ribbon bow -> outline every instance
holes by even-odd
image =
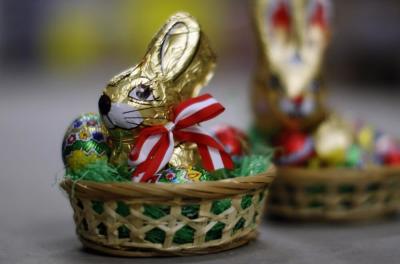
[[[143,129],[140,133],[133,149],[129,156],[129,164],[136,167],[132,175],[132,180],[136,182],[145,182],[164,167],[170,160],[172,156],[174,148],[174,139],[183,142],[191,142],[196,143],[205,169],[210,171],[222,168],[233,168],[233,163],[231,158],[219,141],[198,124],[211,119],[222,113],[225,109],[220,103],[209,94],[207,94],[190,99],[177,105],[173,112],[173,120],[164,125],[154,126]]]

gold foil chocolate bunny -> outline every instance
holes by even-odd
[[[254,14],[260,55],[258,61],[253,87],[252,100],[253,109],[257,128],[267,133],[271,133],[285,128],[309,131],[317,126],[326,115],[327,111],[324,101],[324,88],[321,68],[325,51],[329,41],[329,30],[328,19],[331,6],[327,0],[256,0]]]
[[[144,57],[138,64],[114,77],[108,84],[99,101],[99,110],[103,121],[107,128],[112,144],[112,153],[109,161],[115,164],[126,164],[128,155],[141,128],[150,126],[166,124],[170,117],[172,107],[182,101],[197,95],[202,86],[206,85],[212,75],[216,58],[210,47],[206,37],[193,17],[185,13],[178,13],[170,17],[151,42]],[[198,159],[196,144],[178,143],[175,147],[173,156],[170,163],[177,167],[194,165]]]

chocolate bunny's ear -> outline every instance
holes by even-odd
[[[257,32],[258,43],[260,44],[260,48],[263,52],[265,57],[267,58],[269,54],[269,50],[270,42],[278,37],[284,37],[286,40],[290,35],[294,22],[292,11],[291,2],[287,0],[254,0],[254,25]]]
[[[188,68],[196,51],[199,44],[200,36],[200,29],[198,23],[189,15],[185,13],[177,13],[170,18],[156,36],[150,46],[147,56],[150,56],[150,66],[153,72],[159,73],[163,76],[164,80],[172,80],[176,78],[184,71]]]
[[[322,30],[324,31],[328,31],[329,29],[330,19],[332,11],[331,2],[328,0],[314,0],[310,2],[307,12],[309,26],[314,26],[318,27]]]
[[[271,67],[279,68],[279,64],[284,64],[288,61],[298,62],[301,57],[309,57],[302,60],[314,61],[316,66],[318,61],[322,59],[322,55],[329,41],[329,19],[331,15],[331,5],[330,0],[255,0],[254,16],[259,46],[259,50],[263,53],[264,62]],[[292,54],[294,49],[296,52],[292,59],[284,58],[285,54]],[[282,72],[287,72],[287,70],[282,70]]]

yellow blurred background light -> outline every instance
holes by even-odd
[[[96,63],[99,59],[102,53],[104,43],[95,18],[89,13],[82,11],[75,10],[74,12],[70,11],[65,11],[48,24],[46,28],[44,28],[43,35],[41,39],[41,52],[45,61],[51,67],[59,67],[64,69],[73,68],[77,69],[83,67]]]
[[[94,64],[100,61],[104,62],[133,63],[143,55],[152,37],[162,25],[165,19],[177,11],[185,11],[196,17],[209,38],[213,46],[218,45],[223,38],[224,26],[224,11],[227,7],[227,1],[200,0],[157,0],[135,1],[120,0],[107,3],[98,1],[99,4],[87,6],[83,5],[69,9],[64,7],[54,10],[54,14],[48,18],[46,25],[42,30],[41,47],[42,54],[48,66],[61,70],[70,69],[77,70]]]

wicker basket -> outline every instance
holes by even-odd
[[[202,182],[190,184],[169,184],[117,183],[109,184],[81,181],[74,183],[68,180],[61,183],[62,188],[67,191],[74,213],[74,219],[78,236],[85,246],[107,254],[123,256],[158,256],[204,254],[226,250],[245,244],[255,237],[262,213],[268,188],[275,176],[275,170],[272,166],[266,173],[258,175],[211,182]],[[184,230],[189,236],[187,241],[176,241],[176,235]],[[160,214],[149,214],[149,208],[156,208],[160,209]],[[218,203],[224,203],[225,207],[217,206]],[[149,237],[156,238],[160,241],[155,241]],[[214,210],[218,207],[219,211]]]
[[[339,169],[337,168],[327,169],[279,168],[277,172],[278,176],[270,188],[270,193],[268,201],[268,211],[272,217],[281,217],[289,219],[299,219],[315,221],[340,221],[367,220],[395,213],[400,207],[400,168],[378,168],[361,170],[353,169]]]

